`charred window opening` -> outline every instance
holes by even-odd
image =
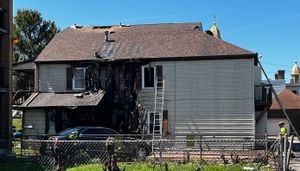
[[[156,67],[154,66],[143,66],[142,69],[142,87],[145,88],[150,87],[154,87],[154,83],[156,72]]]

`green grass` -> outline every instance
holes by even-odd
[[[156,163],[154,170],[153,170],[154,164],[152,163],[137,163],[131,164],[119,163],[118,165],[121,170],[124,168],[127,171],[160,171],[160,166]],[[243,171],[243,166],[239,165],[221,165],[214,164],[216,165],[210,164],[212,165],[205,165],[201,166],[201,170],[204,171]],[[183,164],[171,163],[172,164],[168,164],[168,171],[195,171],[198,166],[194,163]],[[93,171],[98,170],[103,171],[103,167],[101,165],[97,164],[92,164],[94,165],[84,165],[67,169],[67,171]],[[269,171],[268,169],[264,169],[265,171]],[[165,165],[163,165],[163,168],[165,168]]]
[[[38,164],[28,163],[16,163],[11,162],[7,163],[1,163],[0,166],[0,170],[3,171],[43,171],[43,170]]]
[[[13,126],[17,127],[16,128],[16,132],[17,131],[21,129],[22,129],[22,118],[13,118],[12,121]]]

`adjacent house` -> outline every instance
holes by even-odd
[[[176,23],[172,24],[129,25],[84,27],[75,25],[57,34],[36,59],[35,84],[38,90],[29,97],[19,108],[24,111],[24,133],[28,135],[52,134],[69,127],[89,125],[110,127],[123,133],[139,133],[152,134],[156,139],[169,135],[192,134],[231,136],[243,138],[254,138],[259,135],[263,135],[266,128],[267,118],[265,112],[271,104],[271,97],[266,85],[261,83],[260,69],[257,65],[257,54],[221,40],[219,36],[214,35],[215,29],[219,35],[217,27],[210,31],[203,31],[200,23]]]
[[[298,123],[300,122],[300,95],[299,97],[300,89],[300,83],[299,81],[300,69],[296,61],[295,63],[291,69],[291,78],[290,83],[285,84],[285,71],[283,70],[278,70],[278,71],[275,75],[275,80],[271,80],[271,84],[272,84],[282,104],[286,110],[289,117],[297,132],[299,133],[300,131],[300,127]],[[269,111],[268,112],[268,131],[267,131],[269,135],[277,135],[279,131],[278,122],[282,121],[285,122],[287,130],[288,130],[288,134],[295,134],[291,127],[278,103],[275,99],[272,99],[272,106],[271,106]]]
[[[289,117],[297,132],[299,133],[300,131],[300,127],[299,123],[300,119],[300,96],[287,89],[283,90],[278,96],[282,104],[286,110]],[[291,130],[290,125],[276,100],[273,98],[272,106],[271,107],[268,112],[268,134],[271,135],[278,135],[279,131],[278,122],[282,121],[285,122],[288,133],[289,134],[294,134],[293,130]]]

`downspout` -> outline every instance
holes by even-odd
[[[34,91],[37,92],[39,91],[39,67],[35,62],[34,80],[34,84],[35,83],[34,87]]]

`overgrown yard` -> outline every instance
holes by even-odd
[[[160,166],[159,164],[147,163],[142,163],[144,164],[138,163],[131,164],[119,163],[121,164],[117,164],[122,171],[124,167],[126,171],[160,171]],[[202,166],[201,167],[201,171],[244,171],[243,167],[245,166],[241,165],[204,165]],[[172,164],[167,164],[168,170],[169,171],[195,171],[198,167],[198,165],[194,163],[184,164],[170,163]],[[104,170],[103,166],[96,164],[92,164],[94,165],[84,165],[67,169],[67,171],[96,171],[94,170],[104,171]],[[265,168],[264,171],[272,171],[269,169]],[[166,166],[166,165],[164,163],[163,168],[164,171]]]

